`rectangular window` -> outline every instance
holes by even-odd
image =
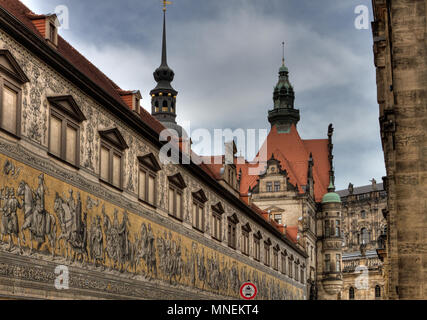
[[[340,254],[336,254],[336,272],[341,272],[341,256]]]
[[[273,268],[276,270],[278,270],[278,252],[279,251],[275,250],[273,252]]]
[[[217,240],[221,241],[221,231],[222,225],[221,221],[222,221],[222,215],[216,212],[214,210],[212,216],[213,220],[213,228],[212,233],[213,231],[212,237],[216,239]]]
[[[330,229],[329,220],[326,220],[325,223],[325,237],[329,237],[330,235]]]
[[[305,282],[305,274],[304,269],[305,268],[301,267],[300,276],[300,281],[303,285]]]
[[[236,224],[232,221],[229,220],[228,223],[228,243],[229,247],[233,248],[234,250],[236,247]]]
[[[155,177],[154,177],[151,175],[149,175],[148,178],[148,202],[153,205],[155,205]]]
[[[246,230],[242,229],[242,253],[246,255],[249,255],[249,232]]]
[[[338,237],[340,237],[341,233],[340,235],[340,220],[336,220],[335,232],[335,236]]]
[[[330,254],[325,254],[325,272],[329,272],[331,271],[331,267]]]
[[[182,190],[181,190],[177,187],[175,185],[171,185],[169,189],[169,214],[174,217],[180,220],[182,220]]]
[[[149,204],[154,206],[156,201],[156,192],[155,188],[156,174],[155,172],[150,170],[141,164],[140,164],[139,168],[138,185],[139,185],[138,189],[138,193],[139,199]]]
[[[122,169],[121,162],[121,156],[114,153],[113,156],[113,175],[112,184],[117,187],[121,187],[121,167]]]
[[[299,281],[298,273],[299,275],[298,269],[298,265],[296,262],[294,265],[295,270],[294,274],[295,278],[293,278],[297,281]]]
[[[61,112],[52,106],[50,110],[49,131],[49,153],[70,164],[77,166],[79,165],[79,125],[75,121],[70,119],[64,112]]]
[[[139,199],[146,201],[146,178],[147,176],[146,171],[145,171],[141,169],[139,171],[139,189],[138,187]]]
[[[67,126],[66,137],[66,161],[75,165],[76,165],[77,147],[77,135],[78,131],[74,128],[70,126]]]
[[[282,224],[282,214],[275,214],[274,216],[274,220],[279,224]]]
[[[280,183],[281,182],[278,181],[274,182],[274,190],[275,192],[279,192],[280,190]]]
[[[194,227],[200,231],[204,232],[204,205],[198,201],[194,200],[193,205],[193,227]]]
[[[55,42],[55,32],[56,28],[54,24],[50,23],[49,25],[50,33],[49,37],[50,41]]]
[[[3,98],[1,111],[1,127],[11,133],[18,135],[17,129],[18,113],[18,93],[11,89],[6,86],[3,86]]]
[[[260,239],[254,236],[254,258],[256,261],[260,261]]]
[[[270,266],[270,245],[269,245],[266,243],[265,242],[264,249],[265,247],[264,263],[265,265]]]
[[[267,182],[266,185],[266,191],[268,192],[272,192],[272,182]]]
[[[101,142],[100,170],[100,179],[120,189],[122,188],[122,180],[123,170],[122,155],[120,151],[106,143]]]
[[[292,261],[291,258],[288,258],[288,275],[291,279],[293,275]]]
[[[62,121],[54,116],[51,116],[50,121],[50,153],[51,153],[59,157],[60,157],[61,153],[62,129]]]
[[[281,270],[282,274],[286,274],[286,257],[283,253],[281,259]]]

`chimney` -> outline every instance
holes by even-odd
[[[50,45],[55,48],[57,48],[58,42],[58,29],[60,25],[56,15],[57,14],[39,15],[32,13],[28,13],[27,16],[32,22],[38,31],[47,42]]]
[[[140,112],[140,101],[142,98],[141,94],[139,90],[131,91],[127,91],[119,89],[117,89],[118,92],[122,99],[126,104],[129,108],[131,110],[139,114]]]

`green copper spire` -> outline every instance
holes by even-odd
[[[328,193],[324,195],[322,199],[322,203],[341,203],[341,199],[339,195],[336,193],[335,192],[335,188],[333,180],[334,180],[333,174],[331,174],[330,177],[330,183],[328,187]]]

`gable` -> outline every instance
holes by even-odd
[[[168,176],[168,178],[169,182],[182,189],[186,188],[187,186],[185,182],[185,181],[180,173],[178,173],[172,176]]]
[[[70,94],[66,96],[47,97],[48,101],[52,105],[56,108],[65,113],[79,122],[86,120],[86,118],[74,99]]]
[[[221,214],[225,212],[225,211],[222,204],[221,203],[221,202],[216,203],[218,204],[212,205],[212,209],[216,212]]]
[[[149,154],[142,156],[138,156],[138,159],[141,164],[147,167],[151,170],[155,172],[157,172],[161,170],[161,167],[159,163],[153,153],[149,153]]]
[[[7,50],[2,49],[4,50],[0,50],[0,70],[15,80],[22,84],[30,81],[11,53]]]
[[[127,149],[129,147],[128,146],[122,135],[118,129],[116,128],[112,128],[114,129],[103,130],[105,131],[99,131],[99,133],[102,138],[116,147],[121,150]]]
[[[193,197],[197,199],[199,201],[203,203],[204,203],[208,201],[207,197],[205,193],[201,188],[199,191],[195,192],[192,193]]]

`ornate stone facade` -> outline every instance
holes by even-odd
[[[385,158],[387,176],[384,180],[388,198],[387,225],[387,249],[384,254],[385,260],[386,294],[389,299],[423,299],[427,296],[426,265],[427,254],[426,245],[427,223],[425,218],[427,209],[426,196],[427,185],[425,160],[427,147],[426,131],[427,103],[427,65],[425,59],[427,54],[426,37],[427,19],[426,21],[427,0],[373,0],[374,17],[373,28],[374,52],[377,75],[378,98],[382,144]]]
[[[359,187],[355,187],[350,183],[348,189],[337,191],[340,196],[343,203],[343,223],[342,227],[343,241],[343,274],[344,286],[342,298],[346,299],[365,300],[382,299],[384,296],[383,264],[377,254],[377,250],[381,250],[385,247],[384,236],[387,230],[386,221],[383,214],[387,207],[387,194],[383,187],[382,183],[377,184],[375,179],[372,179],[370,185]]]
[[[75,79],[84,76],[77,71],[68,79],[50,63],[52,57],[43,53],[48,45],[33,35],[25,35],[36,42],[41,54],[32,53],[29,39],[15,36],[24,27],[15,21],[7,30],[0,29],[0,48],[8,52],[29,80],[22,85],[21,130],[19,136],[0,130],[0,206],[1,210],[0,275],[0,295],[7,297],[44,298],[125,298],[164,299],[171,298],[193,299],[238,298],[240,285],[248,280],[258,285],[257,299],[306,299],[306,279],[297,280],[253,259],[253,242],[249,243],[249,255],[242,254],[240,244],[241,228],[237,228],[237,248],[227,246],[227,218],[232,216],[239,225],[249,226],[253,234],[259,234],[281,252],[288,252],[304,265],[306,254],[239,199],[223,188],[205,172],[194,165],[160,165],[154,184],[157,195],[153,204],[139,200],[139,157],[149,155],[155,159],[159,157],[159,141],[153,130],[142,128],[141,116],[135,113],[117,112],[100,102],[105,96],[93,82],[85,83]],[[51,128],[52,106],[48,98],[70,96],[85,119],[79,127],[79,164],[73,165],[50,153],[52,143]],[[101,181],[101,132],[114,132],[127,147],[122,152],[121,186]],[[169,179],[177,176],[182,180],[182,220],[170,216]],[[193,194],[202,190],[207,199],[203,212],[204,229],[200,231],[193,228],[192,204]],[[70,271],[70,290],[55,290],[55,268],[58,264],[68,266]],[[220,204],[223,209],[221,229],[222,239],[216,240],[211,237],[212,207]],[[11,20],[9,14],[0,6],[0,18],[6,26]],[[49,51],[56,59],[60,59],[58,53]]]

